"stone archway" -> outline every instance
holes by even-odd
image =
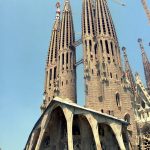
[[[51,113],[47,127],[44,134],[40,148],[40,150],[59,150],[57,149],[61,150],[65,150],[65,149],[67,150],[67,125],[65,117],[63,111],[61,107],[58,107],[54,109]]]
[[[79,115],[74,115],[73,120],[72,135],[73,133],[73,149],[76,150],[96,150],[95,142],[94,139],[91,127],[88,121],[85,116]]]
[[[104,123],[99,123],[98,126],[99,135],[101,143],[102,150],[120,150],[117,140],[114,133],[113,132],[112,128],[108,125]]]

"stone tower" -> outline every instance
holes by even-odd
[[[82,21],[82,34],[84,54],[84,74],[86,90],[86,107],[90,107],[99,111],[103,108],[105,109],[105,112],[112,108],[112,102],[116,104],[116,94],[120,96],[120,92],[122,73],[122,69],[120,57],[120,51],[115,30],[109,10],[107,5],[106,0],[96,0],[94,4],[92,0],[83,0]],[[111,103],[110,99],[113,99]],[[118,103],[119,108],[120,104]]]
[[[75,65],[76,59],[75,48],[70,46],[71,44],[72,46],[75,41],[74,30],[73,24],[72,13],[70,3],[68,0],[65,0],[63,12],[62,17],[62,19],[60,19],[60,4],[61,3],[57,2],[56,7],[57,7],[56,16],[52,32],[50,45],[49,47],[46,69],[45,86],[43,102],[43,103],[41,107],[42,112],[47,107],[49,103],[54,97],[58,96],[62,98],[71,100],[72,102],[76,102],[76,70]]]
[[[121,62],[121,57],[120,50],[116,33],[115,29],[109,9],[106,0],[83,0],[82,15],[82,35],[84,54],[84,76],[85,80],[86,102],[85,106],[93,109],[99,111],[124,119],[129,122],[132,122],[128,129],[130,131],[130,138],[132,145],[136,147],[136,139],[137,131],[135,121],[134,112],[132,104],[134,103],[134,96],[131,91],[132,89],[129,82],[127,82],[127,79],[123,72]]]
[[[150,93],[150,63],[146,54],[144,48],[143,44],[142,39],[138,39],[138,41],[140,45],[142,56],[143,63],[145,76],[147,86],[149,95]]]
[[[97,48],[97,44],[95,38],[96,33],[96,29],[94,17],[94,13],[92,0],[83,0],[82,19],[82,35],[84,54],[84,75],[85,83],[86,101],[86,106],[89,106],[94,107],[96,104],[92,101],[96,100],[95,101],[100,99],[102,95],[100,80],[100,68],[98,59],[100,55],[98,53]]]
[[[41,107],[41,110],[44,110],[52,99],[56,96],[58,95],[58,89],[57,84],[58,80],[57,76],[58,72],[58,57],[59,47],[60,29],[60,4],[59,1],[56,5],[57,9],[56,12],[56,16],[52,31],[51,36],[50,47],[49,45],[48,56],[46,66],[45,86],[44,89],[43,103]]]
[[[135,95],[135,82],[133,74],[129,63],[126,51],[126,49],[124,46],[122,49],[124,54],[124,58],[125,68],[125,72],[126,76],[130,83],[131,85],[132,91]]]
[[[65,2],[62,16],[61,29],[60,35],[59,50],[59,62],[58,60],[59,72],[58,74],[59,78],[59,86],[60,92],[59,97],[64,98],[69,98],[72,102],[76,102],[76,70],[75,66],[76,58],[75,48],[71,48],[70,45],[71,45],[75,42],[75,38],[73,22],[72,13],[70,4],[69,0],[65,0]]]
[[[111,81],[115,81],[115,82],[120,79],[122,74],[120,56],[120,52],[114,26],[108,9],[107,4],[105,0],[98,0],[94,4],[92,0],[83,0],[82,25],[82,34],[84,53],[84,72],[86,91],[86,106],[89,107],[99,110],[100,110],[100,104],[102,109],[103,108],[104,108],[109,107],[110,102],[105,102],[106,106],[106,107],[103,105],[104,100],[112,98],[111,89],[109,89],[110,95],[105,93],[107,92],[108,93],[107,87],[108,89],[112,85],[108,86],[109,82],[109,80]]]

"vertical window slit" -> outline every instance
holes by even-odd
[[[108,42],[109,41],[105,40],[106,51],[109,55],[109,51]]]

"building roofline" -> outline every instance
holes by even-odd
[[[64,104],[75,107],[79,109],[80,109],[91,112],[95,114],[96,114],[107,117],[108,118],[113,119],[122,123],[126,125],[128,125],[128,123],[122,119],[120,119],[116,117],[109,115],[105,113],[101,113],[103,112],[98,111],[88,108],[75,104],[77,103],[68,102],[68,100],[67,98],[65,102],[65,100],[58,97],[56,97],[52,100],[63,104]]]

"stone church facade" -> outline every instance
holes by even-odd
[[[55,21],[53,27],[46,66],[44,94],[43,104],[41,105],[42,115],[35,125],[29,137],[24,150],[120,150],[127,150],[131,149],[135,150],[139,149],[146,150],[150,150],[150,97],[148,93],[149,92],[150,74],[150,64],[140,40],[139,40],[142,51],[142,59],[147,58],[146,62],[143,59],[144,68],[148,89],[145,89],[143,84],[138,74],[136,74],[135,80],[129,63],[125,46],[122,49],[124,53],[125,69],[124,71],[121,60],[121,53],[113,21],[106,0],[82,0],[82,37],[81,42],[83,46],[83,55],[85,90],[85,107],[77,106],[76,87],[76,47],[75,34],[71,6],[69,0],[65,0],[62,15],[60,15],[60,3],[55,4],[57,8]]]

